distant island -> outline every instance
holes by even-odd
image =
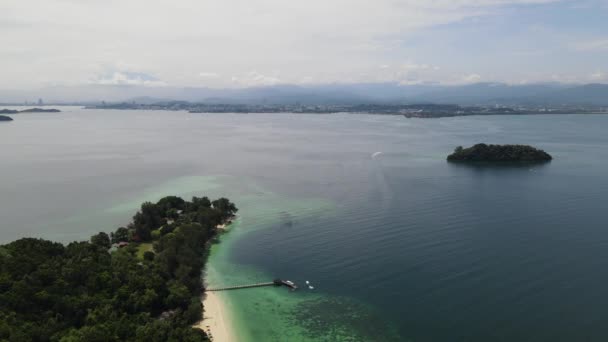
[[[54,113],[61,112],[61,111],[57,109],[31,108],[29,109],[22,110],[2,109],[0,110],[0,114],[9,114],[28,113]]]
[[[447,160],[451,162],[484,162],[501,163],[505,162],[510,163],[520,163],[547,162],[552,160],[552,156],[542,150],[526,145],[489,145],[481,143],[468,148],[464,148],[460,146],[455,149],[453,153],[448,156]]]
[[[54,113],[61,112],[60,110],[56,109],[52,109],[34,108],[30,108],[32,109],[27,109],[19,111],[19,113]]]
[[[202,317],[203,270],[206,249],[224,224],[230,223],[238,209],[226,197],[212,201],[205,197],[193,197],[190,202],[175,196],[168,196],[155,203],[144,202],[130,224],[109,234],[102,232],[92,236],[90,240],[63,244],[36,238],[25,238],[0,246],[0,341],[176,341],[203,342],[211,339],[203,329],[193,327]]]
[[[2,115],[0,115],[0,121],[12,121],[14,120],[10,117]]]

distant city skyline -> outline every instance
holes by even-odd
[[[501,82],[511,84],[528,84],[544,82],[577,83],[608,83],[608,1],[604,0],[402,0],[338,0],[326,1],[236,0],[182,1],[138,0],[77,1],[73,0],[3,0],[0,4],[1,75],[0,90],[23,90],[61,86],[111,86],[240,88],[286,84],[303,85],[339,83],[379,83],[460,85],[482,82]]]

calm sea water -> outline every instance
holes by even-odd
[[[241,340],[312,341],[604,341],[608,340],[608,228],[606,217],[608,194],[608,116],[510,116],[451,118],[429,120],[407,119],[397,116],[343,115],[290,115],[187,114],[182,112],[102,111],[67,108],[63,113],[17,115],[14,122],[0,124],[0,242],[6,242],[28,235],[68,242],[125,224],[139,203],[169,194],[228,196],[242,209],[238,223],[212,250],[207,281],[224,284],[284,277],[298,282],[311,281],[316,289],[290,292],[269,288],[222,294],[230,307]],[[445,163],[445,156],[457,145],[470,145],[478,142],[531,144],[550,152],[556,159],[548,165],[527,167],[472,167]]]

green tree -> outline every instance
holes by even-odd
[[[155,253],[151,251],[147,251],[143,253],[144,260],[149,261],[153,261],[155,257]]]
[[[158,201],[156,205],[164,216],[168,218],[168,211],[172,210],[176,212],[185,208],[186,201],[179,197],[175,196],[166,196]]]
[[[168,287],[169,294],[166,300],[166,305],[171,308],[181,307],[183,308],[187,307],[190,299],[190,293],[187,287],[175,281],[171,281]]]
[[[213,208],[219,211],[221,216],[223,220],[227,219],[234,215],[238,210],[235,205],[226,198],[220,198],[212,202]]]
[[[211,206],[211,202],[208,197],[204,196],[206,197],[193,197],[190,203],[186,205],[188,211],[193,211],[193,212],[198,210],[201,208],[210,208]]]
[[[170,196],[159,204],[144,203],[140,212],[135,215],[131,228],[120,227],[109,237],[104,233],[93,235],[89,242],[75,242],[65,245],[39,239],[25,238],[0,247],[0,341],[176,341],[194,342],[209,340],[204,332],[190,326],[200,318],[203,309],[199,297],[202,288],[201,277],[204,249],[216,232],[214,227],[224,214],[235,211],[229,201],[219,200],[212,206],[208,198],[196,198],[193,203]],[[129,241],[137,227],[151,228],[163,222],[163,210],[174,212],[184,210],[167,231],[155,237],[154,252],[145,252],[143,262],[136,256],[137,244],[133,243],[110,254],[106,248],[113,242]]]
[[[191,298],[190,303],[185,311],[183,315],[185,320],[189,323],[187,324],[192,324],[198,321],[203,315],[203,307],[201,302],[199,298],[197,297],[193,297],[195,298]]]
[[[214,228],[218,225],[222,223],[224,219],[224,217],[220,211],[211,208],[203,207],[198,209],[194,214],[193,221],[199,223],[202,227],[209,228]]]
[[[140,211],[133,217],[133,225],[135,229],[135,232],[138,238],[143,241],[148,241],[151,237],[151,231],[159,228],[166,223],[164,219],[162,213],[160,209],[156,204],[150,202],[146,202],[142,204]]]
[[[122,242],[126,242],[130,240],[131,235],[128,228],[123,227],[119,227],[112,235],[112,242],[115,243]]]
[[[91,237],[91,243],[100,247],[106,248],[106,249],[110,248],[111,244],[110,238],[107,233],[103,232],[101,232]]]

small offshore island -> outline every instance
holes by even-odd
[[[167,196],[156,203],[144,202],[127,227],[121,227],[109,234],[101,232],[91,237],[90,241],[73,242],[66,245],[42,239],[23,238],[0,247],[0,341],[178,341],[195,342],[212,340],[204,330],[192,326],[202,319],[203,309],[201,298],[203,287],[202,270],[206,259],[205,252],[223,225],[230,223],[238,209],[226,197],[211,201],[206,197],[193,197],[190,202],[175,196]]]
[[[29,113],[56,113],[61,112],[60,110],[51,108],[52,109],[36,108],[30,108],[28,109],[22,110],[2,109],[0,110],[0,114],[10,114]]]
[[[21,113],[56,113],[61,112],[60,110],[51,108],[52,109],[36,108],[30,108],[32,109],[27,109],[19,111]]]
[[[489,145],[481,143],[468,148],[458,147],[446,158],[450,162],[455,162],[476,163],[480,162],[499,163],[531,163],[548,162],[552,160],[552,156],[542,150],[526,145]]]
[[[0,121],[12,121],[14,120],[10,117],[2,115],[0,115]]]

